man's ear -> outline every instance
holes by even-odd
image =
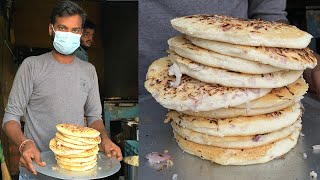
[[[53,28],[53,26],[50,22],[48,27],[49,33],[49,35],[52,36],[53,32],[52,26]]]

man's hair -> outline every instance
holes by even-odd
[[[56,17],[64,17],[76,15],[80,15],[80,16],[82,20],[82,25],[83,27],[85,20],[86,22],[86,16],[87,16],[84,10],[77,4],[69,0],[61,0],[63,1],[59,1],[53,9],[51,13],[51,23],[54,24],[56,23]]]
[[[86,28],[91,29],[95,30],[95,26],[96,27],[94,23],[91,21],[87,19],[84,24],[83,29],[88,29]]]

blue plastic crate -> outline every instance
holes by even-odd
[[[124,156],[125,157],[129,156],[138,155],[138,151],[139,145],[138,141],[134,140],[125,140]]]

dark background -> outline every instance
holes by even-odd
[[[138,15],[138,2],[106,2],[103,7],[104,27],[105,36],[104,34],[105,52],[105,58],[108,62],[105,66],[103,88],[103,93],[105,97],[137,97],[138,92],[137,88],[138,82]]]

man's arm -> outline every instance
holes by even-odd
[[[19,161],[19,165],[26,167],[28,170],[34,174],[37,174],[32,164],[32,159],[34,159],[37,164],[41,166],[45,166],[46,164],[47,163],[41,161],[40,154],[40,153],[33,142],[27,141],[24,145],[24,146],[21,152],[21,157]],[[18,147],[27,139],[22,132],[20,124],[13,120],[6,122],[3,127],[4,131],[10,140]]]
[[[320,100],[320,55],[316,53],[314,53],[314,54],[317,59],[317,64],[315,68],[311,69],[309,69],[305,70],[304,75],[304,76],[306,80],[309,85],[309,91],[316,93],[316,98]]]
[[[41,162],[40,153],[36,147],[36,145],[30,141],[25,141],[28,139],[24,135],[21,129],[20,121],[20,117],[23,116],[25,110],[30,99],[33,89],[32,70],[30,61],[27,58],[21,65],[18,70],[16,75],[14,81],[8,100],[7,106],[5,110],[2,127],[3,127],[4,131],[10,140],[18,147],[20,147],[22,143],[24,144],[22,149],[20,149],[21,156],[19,161],[19,165],[26,167],[30,171],[36,175],[36,172],[32,164],[32,158],[41,166],[45,166],[45,162]]]
[[[13,120],[6,122],[3,128],[4,131],[10,140],[18,147],[19,147],[21,143],[27,139],[24,135],[21,129],[21,128],[20,124]]]
[[[320,77],[319,79],[320,75],[320,68],[319,68],[320,66],[318,65],[312,70],[311,74],[313,81],[314,84],[313,84],[315,91],[317,99],[320,100]],[[318,61],[319,63],[319,58]]]
[[[92,70],[93,76],[93,84],[88,94],[87,100],[84,107],[85,111],[85,115],[88,123],[88,126],[97,130],[102,134],[100,134],[101,140],[101,147],[100,145],[101,150],[105,152],[108,157],[115,156],[118,160],[122,160],[122,156],[121,149],[111,141],[106,132],[105,127],[101,118],[102,110],[100,99],[98,82],[98,78],[94,66]]]

